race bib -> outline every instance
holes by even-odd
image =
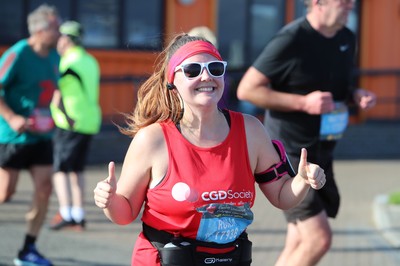
[[[241,206],[237,206],[229,204],[220,204],[212,203],[197,209],[198,212],[202,213],[202,216],[196,239],[202,241],[223,244],[231,242],[237,239],[240,235],[253,221],[253,214],[248,203]]]
[[[349,116],[348,109],[346,105],[342,102],[335,102],[335,108],[332,112],[321,115],[320,139],[321,140],[337,140],[341,138],[348,124]]]
[[[37,133],[46,133],[50,131],[54,128],[55,125],[50,112],[47,108],[36,108],[33,112],[31,116],[29,117],[30,131]]]

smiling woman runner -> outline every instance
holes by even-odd
[[[156,71],[138,90],[138,102],[133,114],[128,116],[128,127],[120,130],[133,138],[125,158],[120,178],[116,180],[114,162],[109,163],[109,174],[107,178],[99,182],[94,190],[95,204],[104,210],[105,215],[116,224],[129,224],[137,218],[143,205],[143,230],[138,237],[131,260],[132,265],[239,265],[251,265],[251,243],[247,237],[246,229],[253,221],[252,207],[255,199],[255,182],[259,183],[261,190],[272,204],[278,208],[287,209],[299,203],[310,188],[320,189],[325,181],[325,173],[318,165],[307,163],[307,151],[303,149],[297,175],[293,178],[287,173],[291,171],[282,144],[271,140],[263,125],[254,117],[227,110],[220,110],[217,105],[223,94],[225,72],[227,64],[213,45],[204,38],[180,34],[173,39],[165,51],[161,53]]]

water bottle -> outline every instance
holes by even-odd
[[[187,246],[191,245],[190,243],[185,241],[178,243],[173,240],[173,241],[168,243],[164,245],[164,248],[171,248],[183,246]]]
[[[164,248],[173,248],[178,246],[174,244],[175,243],[170,242],[166,244],[165,243]]]
[[[161,250],[161,260],[163,265],[193,265],[193,261],[192,252],[191,248],[188,246],[192,245],[190,243],[186,241],[182,241],[182,239],[178,237],[174,237],[171,241],[164,245],[164,246]]]

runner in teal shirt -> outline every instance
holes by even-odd
[[[53,93],[57,86],[59,57],[55,49],[51,50],[47,57],[43,57],[34,52],[26,39],[22,39],[5,52],[0,61],[0,83],[2,87],[0,91],[0,96],[15,113],[27,118],[39,113],[43,116],[50,118],[49,107]],[[44,138],[51,139],[51,133],[44,129],[44,131],[34,127],[35,125],[31,124],[31,129],[23,132],[17,132],[11,128],[9,123],[0,114],[0,143],[34,143]],[[42,120],[43,124],[46,121]]]
[[[58,69],[59,63],[59,56],[55,48],[60,35],[59,31],[60,19],[57,9],[44,3],[31,12],[27,19],[30,36],[19,41],[2,54],[0,61],[0,204],[12,200],[12,196],[16,191],[19,175],[22,170],[28,171],[32,180],[32,189],[31,193],[32,198],[29,202],[29,208],[25,218],[27,224],[25,238],[22,247],[17,253],[13,265],[52,266],[52,262],[37,251],[36,242],[47,214],[52,188],[52,170],[53,156],[52,137],[54,125],[50,112],[50,104],[53,94],[56,90],[59,73]]]
[[[99,90],[100,72],[97,60],[82,47],[83,35],[83,28],[77,21],[67,21],[61,25],[60,30],[62,35],[58,42],[57,49],[61,56],[59,90],[55,91],[51,107],[51,111],[56,127],[53,138],[54,156],[54,163],[53,167],[54,173],[53,183],[59,202],[59,212],[55,215],[50,224],[50,229],[57,230],[72,226],[76,230],[84,230],[86,221],[83,205],[84,181],[84,172],[88,152],[93,136],[99,132],[101,124],[101,111],[99,103]]]

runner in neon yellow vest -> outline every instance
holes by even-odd
[[[60,70],[61,78],[59,82],[59,86],[62,102],[57,106],[53,103],[51,106],[52,115],[56,126],[63,129],[85,134],[94,134],[98,133],[101,125],[101,110],[99,104],[99,77],[100,73],[98,64],[95,58],[91,55],[80,45],[73,45],[66,50],[61,59],[60,66]],[[65,25],[69,26],[71,24],[64,24],[64,32],[74,41],[74,36],[80,33],[72,32],[71,26],[66,28]]]
[[[57,230],[67,227],[73,227],[78,230],[83,230],[85,226],[85,215],[83,206],[84,182],[83,176],[87,155],[93,135],[99,132],[101,124],[101,110],[99,104],[99,88],[100,72],[97,60],[84,49],[82,45],[83,29],[79,23],[74,21],[68,21],[60,26],[61,36],[58,43],[57,48],[61,56],[59,90],[55,92],[51,106],[51,111],[56,127],[53,140],[54,156],[54,186],[59,203],[59,212],[55,215],[50,224],[50,229]]]

